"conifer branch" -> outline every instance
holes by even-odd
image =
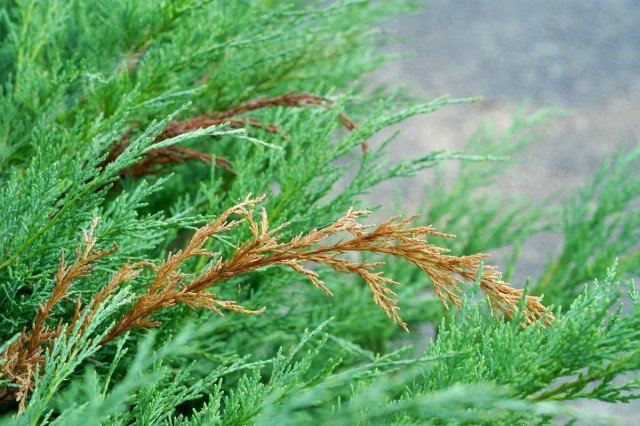
[[[237,117],[245,113],[268,107],[294,107],[321,106],[328,109],[333,108],[333,101],[325,97],[304,93],[291,93],[270,98],[259,98],[221,112],[207,113],[187,120],[170,122],[154,141],[156,143],[190,132],[203,128],[224,124],[232,128],[242,128],[249,127],[262,129],[270,133],[278,133],[279,129],[275,124],[264,123],[253,117]],[[167,166],[181,163],[188,160],[197,160],[208,164],[212,163],[212,155],[181,147],[171,146],[148,151],[141,161],[134,165],[121,171],[120,176],[130,175],[136,177],[145,175],[161,173],[167,170]],[[128,145],[127,141],[132,132],[127,132],[115,146],[104,161],[103,165],[111,163],[122,154]],[[338,118],[346,130],[353,131],[356,127],[356,123],[343,113],[339,113]],[[215,157],[215,165],[235,174],[234,170],[229,160],[222,157]],[[366,141],[362,145],[363,153],[367,150]]]
[[[362,278],[371,291],[375,303],[395,322],[408,332],[408,326],[400,317],[393,287],[400,284],[375,269],[381,262],[357,262],[340,257],[345,253],[366,252],[391,255],[406,260],[420,268],[432,281],[435,292],[444,304],[461,305],[461,284],[465,281],[473,281],[486,255],[456,256],[446,254],[447,250],[427,242],[426,237],[454,237],[438,232],[431,226],[409,227],[413,217],[402,219],[394,217],[375,227],[364,226],[359,220],[370,212],[351,210],[327,227],[312,230],[283,242],[279,233],[287,224],[270,229],[265,208],[255,218],[254,209],[265,197],[252,198],[248,196],[244,201],[228,209],[215,220],[197,230],[185,248],[169,255],[163,263],[139,262],[125,265],[113,274],[105,286],[92,297],[91,303],[83,308],[79,300],[73,317],[66,327],[61,320],[56,328],[47,327],[44,322],[52,316],[52,308],[68,295],[72,283],[77,279],[88,276],[95,262],[109,255],[118,248],[97,251],[93,234],[97,221],[93,221],[88,231],[84,233],[84,247],[77,250],[74,262],[68,267],[62,255],[52,295],[39,309],[30,332],[23,331],[1,356],[0,372],[18,386],[0,391],[0,402],[17,400],[22,409],[29,391],[33,385],[33,376],[44,361],[44,351],[61,333],[68,333],[82,317],[81,332],[88,325],[99,307],[123,284],[138,277],[146,267],[154,273],[145,292],[139,295],[100,342],[104,345],[131,330],[158,327],[162,323],[153,316],[159,311],[181,304],[194,308],[208,309],[219,315],[225,310],[251,315],[262,313],[265,307],[254,310],[243,307],[235,301],[218,299],[210,290],[220,283],[234,277],[272,265],[285,266],[302,275],[328,295],[333,294],[316,272],[308,267],[309,262],[324,265],[342,274],[355,274]],[[523,295],[522,290],[513,288],[501,280],[497,269],[485,266],[479,284],[494,311],[501,312],[508,319],[512,319]],[[233,255],[227,260],[203,247],[211,237],[237,227],[246,222],[251,232],[251,238],[237,246]],[[552,318],[537,297],[526,296],[524,310],[526,325],[543,318],[548,324]],[[212,265],[200,274],[189,274],[180,270],[187,260],[198,255],[212,258]],[[350,238],[323,245],[328,238],[350,233]]]
[[[67,296],[73,282],[89,275],[96,262],[118,250],[118,246],[105,250],[94,249],[96,240],[93,234],[98,221],[94,219],[88,230],[83,232],[84,247],[77,247],[74,262],[68,266],[63,252],[60,257],[59,267],[55,275],[55,282],[51,296],[44,304],[40,304],[30,332],[22,331],[18,337],[6,350],[0,357],[0,373],[7,378],[15,383],[18,387],[9,389],[0,389],[0,403],[16,400],[22,411],[29,391],[33,386],[33,376],[36,370],[44,361],[44,352],[47,347],[51,347],[53,340],[62,334],[72,329],[75,319],[80,317],[76,314],[70,326],[63,326],[60,320],[54,329],[46,325],[45,321],[52,316],[53,308]],[[75,312],[79,312],[79,301]]]

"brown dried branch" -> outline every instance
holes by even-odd
[[[207,164],[211,164],[212,156],[195,150],[173,146],[149,151],[142,160],[132,166],[120,171],[120,176],[124,176],[129,175],[135,177],[163,173],[168,171],[168,166],[182,163],[188,160],[198,160]],[[126,148],[126,144],[121,142],[116,147],[109,155],[103,164],[103,166],[115,160]],[[226,159],[222,157],[215,157],[215,164],[233,174],[235,174],[230,162]]]
[[[312,105],[321,106],[330,109],[333,107],[333,101],[328,98],[311,94],[303,93],[290,93],[285,95],[269,98],[261,98],[254,100],[235,108],[231,108],[223,112],[213,114],[212,118],[230,118],[251,111],[268,107],[280,106],[283,107],[303,107]],[[350,131],[356,128],[356,123],[345,114],[341,113],[337,116],[345,128]]]
[[[55,276],[55,282],[51,296],[46,303],[39,305],[30,333],[23,330],[16,340],[7,349],[0,357],[5,362],[0,365],[0,373],[20,387],[9,391],[0,389],[0,403],[14,400],[18,402],[22,411],[29,391],[33,385],[33,375],[35,371],[44,361],[44,348],[70,327],[64,327],[60,323],[54,328],[49,327],[44,323],[52,314],[53,308],[62,300],[69,295],[71,284],[77,279],[88,276],[96,261],[107,256],[117,250],[117,246],[107,250],[95,250],[94,246],[96,241],[93,234],[98,221],[94,219],[88,231],[83,232],[84,248],[77,248],[74,262],[68,267],[63,252],[60,257],[60,264]]]
[[[445,304],[461,305],[461,283],[473,281],[486,255],[456,256],[447,254],[447,250],[428,242],[426,237],[454,237],[437,231],[431,226],[410,227],[411,217],[406,219],[392,218],[376,227],[363,226],[358,220],[370,212],[349,210],[347,214],[325,228],[313,229],[282,243],[279,232],[287,223],[270,230],[265,209],[261,209],[259,219],[254,218],[254,208],[264,199],[247,197],[243,202],[229,209],[212,222],[198,229],[184,249],[172,254],[160,264],[142,262],[124,265],[92,299],[92,303],[84,308],[78,303],[71,325],[50,330],[44,324],[54,306],[67,295],[72,281],[88,274],[92,263],[113,251],[94,251],[95,240],[91,234],[96,222],[85,235],[85,248],[77,252],[75,262],[67,268],[62,256],[52,296],[39,310],[31,331],[22,333],[0,358],[5,361],[0,368],[3,374],[21,387],[3,391],[5,400],[16,399],[22,406],[31,387],[33,375],[43,362],[43,348],[84,316],[81,333],[90,322],[100,305],[123,283],[138,277],[144,267],[150,268],[154,274],[144,293],[140,294],[104,337],[100,344],[105,344],[130,330],[157,327],[162,324],[153,316],[159,311],[181,304],[194,308],[206,308],[220,315],[226,310],[252,315],[263,312],[265,308],[250,310],[231,300],[220,300],[211,291],[216,285],[233,277],[271,265],[283,265],[306,277],[315,286],[327,294],[332,293],[316,272],[304,265],[311,263],[325,265],[340,273],[359,275],[370,289],[375,303],[394,321],[407,331],[407,325],[400,317],[393,287],[399,284],[375,269],[380,263],[351,261],[341,256],[347,252],[368,252],[390,255],[405,259],[418,267],[430,278],[436,293]],[[493,267],[484,267],[479,283],[494,312],[501,312],[508,319],[513,318],[524,292],[511,287],[500,279],[500,273]],[[253,237],[238,246],[231,258],[223,259],[219,253],[208,251],[204,245],[211,237],[236,227],[245,221]],[[524,308],[525,326],[544,318],[547,325],[553,318],[536,296],[527,296]],[[190,275],[180,270],[187,260],[196,256],[205,256],[212,259],[212,265],[200,274]],[[350,234],[350,238],[329,244],[323,244],[327,239],[345,233]],[[0,403],[3,397],[0,389]]]
[[[275,124],[264,123],[254,117],[236,117],[239,115],[267,107],[304,107],[314,105],[332,109],[333,101],[327,98],[315,95],[303,93],[290,93],[277,97],[254,100],[235,108],[231,108],[225,111],[205,114],[183,121],[171,121],[154,141],[158,142],[203,128],[227,123],[231,128],[241,128],[250,127],[262,129],[270,133],[278,133],[279,129]],[[181,163],[188,160],[198,160],[210,165],[212,160],[210,155],[197,151],[179,147],[168,147],[149,151],[140,162],[120,172],[120,176],[131,175],[135,177],[166,172],[168,166]],[[130,131],[116,144],[102,165],[112,163],[127,148],[127,140],[130,136]],[[347,116],[341,112],[338,116],[340,121],[347,130],[351,131],[356,128],[356,123]],[[235,173],[229,160],[221,157],[215,157],[215,164],[230,172]],[[363,152],[367,151],[366,141],[362,145]]]

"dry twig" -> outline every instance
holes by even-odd
[[[358,220],[370,212],[349,210],[344,216],[325,228],[313,229],[282,243],[279,232],[287,223],[270,230],[265,209],[261,209],[259,220],[254,215],[254,208],[264,199],[247,197],[244,201],[222,213],[216,220],[198,229],[184,249],[170,255],[160,264],[141,262],[124,265],[92,299],[92,303],[83,309],[79,302],[70,325],[49,329],[44,324],[54,306],[66,296],[73,281],[88,274],[93,263],[115,250],[99,251],[94,249],[93,225],[84,236],[85,248],[77,251],[74,263],[68,267],[62,256],[52,296],[39,310],[30,332],[24,331],[0,358],[5,361],[0,368],[3,374],[18,385],[19,389],[0,390],[0,401],[17,400],[22,406],[33,383],[33,373],[43,364],[43,349],[63,332],[69,332],[80,317],[85,319],[79,330],[84,330],[101,304],[122,284],[139,276],[144,267],[150,268],[154,275],[146,289],[107,333],[100,344],[105,344],[130,330],[157,327],[161,324],[153,314],[178,304],[208,309],[220,315],[226,310],[252,315],[263,312],[265,308],[250,310],[231,300],[221,300],[210,290],[220,283],[233,277],[271,265],[285,266],[306,277],[315,286],[328,294],[332,293],[316,272],[304,265],[311,263],[325,265],[340,273],[359,275],[369,288],[375,302],[394,321],[407,331],[407,325],[400,317],[393,287],[399,284],[375,269],[380,263],[351,261],[341,256],[346,252],[370,252],[403,258],[417,266],[430,278],[436,293],[445,304],[461,305],[461,283],[474,281],[486,254],[458,257],[447,254],[447,250],[428,242],[426,237],[454,237],[437,231],[431,226],[410,227],[412,217],[405,219],[394,217],[375,227],[364,226]],[[483,267],[479,285],[493,309],[511,320],[524,293],[500,280],[500,274],[494,267]],[[218,253],[205,250],[205,244],[212,236],[228,231],[244,222],[248,223],[253,238],[238,245],[231,258],[223,259]],[[524,305],[525,323],[530,325],[543,317],[547,324],[553,319],[537,297],[527,296]],[[180,270],[187,260],[196,256],[206,256],[212,259],[212,265],[198,275],[190,275]],[[328,238],[344,233],[350,234],[350,238],[329,244],[323,244]]]
[[[259,128],[271,133],[278,133],[279,129],[276,125],[269,123],[264,123],[254,117],[237,117],[243,114],[267,107],[303,107],[315,105],[331,109],[333,105],[333,101],[327,98],[315,95],[303,93],[292,93],[281,96],[254,100],[242,105],[225,111],[205,114],[183,121],[171,121],[153,142],[158,142],[203,128],[227,123],[232,128],[241,128],[248,127]],[[189,160],[198,160],[211,165],[212,159],[210,155],[194,150],[172,146],[149,151],[140,162],[120,172],[121,176],[130,175],[137,177],[145,175],[161,173],[167,170],[167,166],[180,163]],[[104,165],[114,161],[126,149],[129,132],[114,147],[105,160]],[[345,128],[350,131],[356,128],[356,124],[346,115],[341,113],[337,116]],[[215,164],[230,172],[235,173],[229,160],[222,157],[215,157]],[[362,148],[365,153],[368,146],[363,142]]]
[[[64,327],[60,321],[55,328],[48,327],[45,322],[52,314],[53,308],[69,294],[70,287],[75,280],[88,276],[96,261],[107,256],[117,250],[117,246],[107,250],[95,250],[94,246],[96,241],[93,234],[98,220],[94,220],[88,231],[83,232],[84,248],[78,247],[74,262],[68,267],[63,252],[60,257],[59,267],[55,275],[55,283],[51,297],[45,303],[40,305],[30,331],[24,330],[0,357],[5,362],[0,364],[0,373],[20,387],[16,389],[0,389],[0,403],[15,400],[20,404],[20,410],[24,409],[24,405],[29,391],[33,385],[33,376],[36,370],[44,361],[44,350],[59,336],[64,332],[71,329],[72,325]]]

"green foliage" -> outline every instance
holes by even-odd
[[[466,382],[486,382],[508,385],[513,395],[535,401],[591,398],[606,401],[624,401],[637,396],[635,392],[639,384],[637,373],[640,350],[637,337],[640,314],[636,288],[632,287],[630,294],[630,308],[622,315],[621,296],[613,268],[603,282],[587,287],[566,312],[558,316],[551,327],[531,326],[521,330],[517,322],[505,323],[492,322],[472,307],[450,322],[445,322],[440,329],[439,339],[431,344],[426,353],[430,355],[446,352],[466,353],[454,361],[443,362],[436,368],[429,370],[416,386],[423,391]],[[614,378],[621,378],[628,374],[636,377],[623,382],[612,383]],[[618,308],[614,314],[612,308]]]
[[[640,396],[640,301],[632,280],[640,268],[639,147],[605,162],[593,179],[560,207],[496,195],[486,187],[498,184],[513,155],[536,138],[534,130],[556,111],[519,112],[506,132],[497,134],[488,126],[478,131],[465,152],[429,151],[390,165],[385,152],[394,141],[363,151],[363,144],[376,133],[407,118],[473,99],[439,98],[413,105],[396,93],[361,94],[362,77],[385,61],[375,48],[386,41],[377,25],[385,18],[413,7],[412,1],[343,0],[328,3],[302,0],[58,1],[0,0],[0,398],[21,386],[1,369],[8,361],[2,357],[53,294],[61,252],[70,258],[93,219],[100,216],[95,235],[100,250],[119,245],[118,251],[97,261],[91,275],[80,278],[46,321],[52,331],[59,322],[72,325],[45,345],[42,365],[37,363],[23,412],[15,401],[0,405],[1,424],[369,424],[438,424],[544,422],[579,418],[563,401],[585,398],[622,403]],[[288,238],[332,223],[351,207],[367,208],[361,197],[382,181],[411,175],[434,168],[435,180],[423,189],[428,198],[421,222],[458,235],[457,240],[434,239],[458,256],[507,248],[506,275],[510,273],[526,239],[542,231],[560,233],[565,244],[530,290],[556,306],[554,322],[521,327],[522,318],[497,319],[469,293],[462,308],[446,312],[423,273],[391,257],[382,257],[384,274],[403,284],[397,290],[401,315],[413,332],[406,334],[375,305],[363,280],[322,267],[317,269],[335,294],[328,298],[293,271],[267,267],[216,284],[215,297],[268,310],[255,316],[174,306],[153,315],[162,325],[155,331],[136,329],[104,345],[100,342],[139,294],[147,290],[148,273],[132,279],[102,303],[92,306],[92,298],[124,264],[148,260],[157,264],[184,246],[195,230],[250,194],[265,194],[270,225],[290,223],[281,233]],[[243,126],[225,119],[161,139],[169,127],[208,114],[212,115],[290,93],[307,94],[331,99],[331,103],[269,106],[239,113]],[[180,161],[168,165],[169,173],[132,173],[132,169],[159,151],[179,148],[208,155],[211,161]],[[245,226],[209,240],[205,248],[227,255],[250,235]],[[209,268],[205,257],[184,263],[181,272],[194,275]],[[75,299],[97,309],[92,316],[85,309],[73,324]],[[450,160],[460,160],[459,173],[453,177],[444,169]],[[215,158],[227,160],[234,172],[216,166]],[[358,125],[344,130],[345,113]],[[117,144],[124,144],[121,154],[111,157]]]
[[[126,302],[126,292],[122,292],[100,307],[84,333],[80,333],[80,322],[75,326],[68,335],[62,335],[55,341],[45,357],[44,368],[40,371],[36,372],[34,389],[24,413],[18,420],[18,424],[38,424],[40,419],[44,417],[43,422],[50,416],[48,405],[62,384],[66,381],[82,362],[96,353],[100,347],[100,341],[107,331],[99,331],[100,327],[110,315]]]
[[[620,151],[609,161],[605,161],[596,172],[594,181],[580,189],[565,205],[560,230],[565,239],[561,252],[549,265],[537,284],[536,289],[548,295],[555,304],[568,304],[580,291],[580,286],[594,277],[602,276],[611,262],[611,258],[620,257],[620,271],[635,277],[640,267],[640,211],[638,207],[640,200],[640,174],[638,168],[640,157],[640,146],[629,152]]]

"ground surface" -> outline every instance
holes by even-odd
[[[463,147],[474,129],[485,120],[493,118],[497,126],[505,126],[519,106],[527,100],[529,110],[550,106],[566,108],[574,114],[549,126],[546,138],[523,152],[523,160],[496,186],[496,190],[527,194],[536,201],[558,191],[565,192],[591,179],[599,161],[623,143],[629,146],[640,139],[640,123],[637,118],[640,104],[640,2],[636,1],[524,0],[432,0],[425,12],[412,16],[405,16],[387,27],[406,39],[400,43],[399,50],[412,52],[412,57],[391,64],[373,77],[373,81],[405,84],[415,93],[428,99],[448,93],[454,97],[481,96],[485,99],[479,104],[451,107],[431,115],[412,119],[402,126],[403,133],[391,153],[398,158],[438,148],[458,149]],[[520,276],[536,275],[541,271],[549,252],[557,248],[558,240],[543,236],[530,242],[521,263]],[[640,403],[616,406],[589,403],[582,407],[619,416],[624,424],[635,424],[634,416],[640,415]],[[422,198],[419,183],[429,175],[425,174],[409,182],[402,182],[402,192],[410,210],[419,206]]]

